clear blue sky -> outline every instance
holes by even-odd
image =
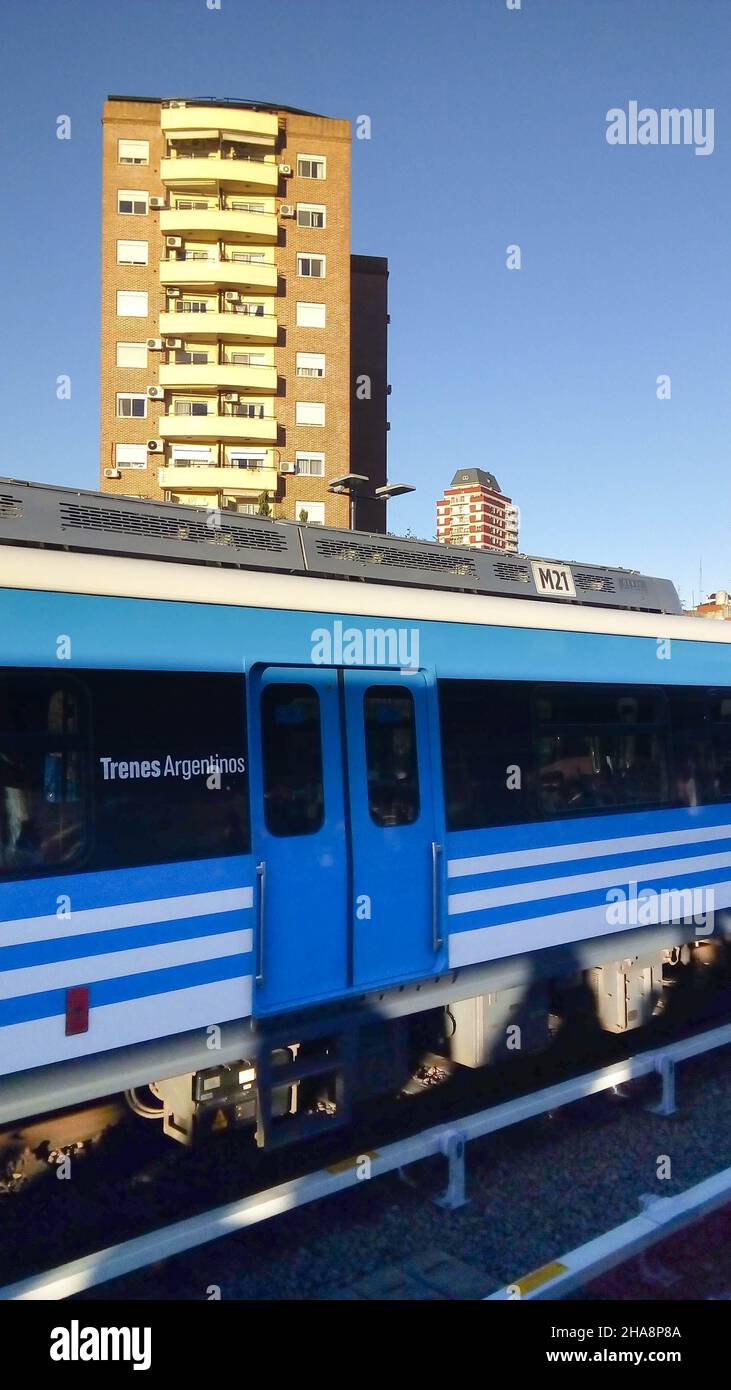
[[[101,108],[107,93],[261,98],[346,117],[371,116],[373,138],[353,145],[353,251],[388,256],[390,263],[390,478],[416,483],[418,492],[390,508],[390,527],[433,536],[436,498],[456,467],[476,464],[492,470],[522,509],[521,546],[534,553],[621,564],[672,577],[689,601],[703,560],[703,588],[731,587],[729,534],[730,446],[731,165],[728,110],[731,33],[730,0],[527,0],[514,12],[501,0],[224,0],[220,11],[208,11],[205,0],[27,0],[4,7],[0,137],[4,178],[4,474],[94,488],[97,480]],[[605,113],[632,100],[649,107],[714,107],[715,151],[699,158],[691,147],[609,147]],[[72,376],[72,400],[57,402],[54,383],[61,372]],[[505,269],[505,247],[514,242],[522,247],[522,270]],[[54,137],[59,113],[72,117],[71,142]],[[657,401],[656,377],[671,375],[672,399]]]

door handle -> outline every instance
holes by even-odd
[[[431,850],[432,856],[432,945],[435,952],[439,950],[443,944],[441,932],[441,867],[443,851],[443,846],[436,842],[432,842]]]
[[[257,961],[256,985],[262,985],[264,981],[264,943],[265,909],[266,869],[265,861],[261,861],[256,865],[257,887]]]

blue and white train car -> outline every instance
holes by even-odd
[[[417,1020],[446,1018],[454,1059],[479,1066],[526,999],[546,1002],[556,981],[583,979],[603,1026],[621,1032],[655,1008],[667,962],[720,941],[731,896],[731,628],[681,615],[673,585],[630,572],[445,547],[1,480],[0,496],[0,1123],[153,1083],[170,1133],[187,1140],[204,1112],[254,1119],[260,1145],[296,1138],[319,1122],[344,1123],[351,1098],[380,1072],[395,1082]],[[336,1109],[298,1115],[297,1101],[315,1077],[329,1088]]]

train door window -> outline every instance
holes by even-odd
[[[310,684],[272,683],[264,688],[261,699],[264,811],[266,825],[271,834],[279,836],[294,836],[316,833],[322,825],[324,818],[324,798],[320,706],[318,694]]]
[[[369,806],[371,818],[378,826],[394,826],[411,824],[418,819],[420,803],[414,701],[411,692],[407,688],[388,686],[373,686],[367,690],[364,700],[365,734]]]
[[[88,798],[89,738],[88,702],[85,690],[78,681],[48,672],[19,672],[6,670],[0,673],[0,875],[30,875],[69,867],[81,861],[86,847]]]

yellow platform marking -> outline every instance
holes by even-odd
[[[553,1261],[531,1272],[512,1282],[510,1287],[518,1289],[521,1295],[529,1293],[567,1271],[568,1267],[561,1262]]]

